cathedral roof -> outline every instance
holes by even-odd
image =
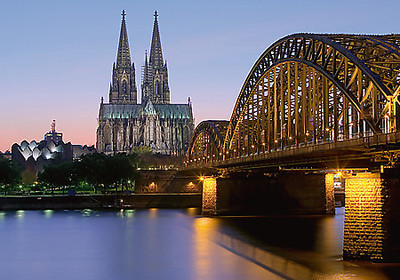
[[[145,112],[145,104],[102,104],[102,117],[105,119],[115,119],[138,118],[143,113]],[[187,104],[152,104],[156,114],[158,115],[160,119],[191,119],[192,117],[191,106]]]

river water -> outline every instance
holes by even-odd
[[[94,211],[90,210],[68,211],[0,211],[0,279],[42,279],[83,279],[87,280],[118,279],[203,279],[207,280],[220,279],[393,279],[399,279],[400,269],[398,264],[375,264],[360,262],[344,262],[341,257],[344,213],[344,208],[338,208],[336,216],[303,216],[227,217],[209,218],[200,216],[198,209],[175,210],[171,209],[126,210],[122,211]]]

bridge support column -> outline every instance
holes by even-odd
[[[205,177],[203,181],[202,200],[202,214],[205,215],[210,215],[212,216],[217,214],[217,179],[214,177]]]
[[[335,212],[335,203],[334,184],[334,174],[333,174],[330,173],[325,175],[325,201],[326,213],[329,214],[334,214]]]
[[[343,245],[343,258],[350,260],[364,260],[377,262],[400,261],[400,242],[399,238],[400,234],[400,181],[399,170],[393,169],[389,169],[382,173],[360,173],[346,179],[345,196],[346,201],[345,212],[344,240]]]

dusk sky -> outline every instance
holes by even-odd
[[[126,9],[127,27],[132,59],[135,63],[138,92],[140,97],[141,70],[144,60],[144,54],[150,47],[155,9],[159,14],[159,24],[164,57],[168,62],[171,103],[187,103],[187,96],[191,97],[196,124],[205,119],[229,119],[241,87],[252,66],[265,49],[277,40],[287,35],[300,32],[315,33],[352,33],[377,34],[400,33],[400,23],[399,19],[400,1],[371,0],[321,1],[267,1],[245,0],[217,1],[213,0],[191,1],[154,1],[56,0],[0,0],[0,152],[10,149],[12,144],[24,140],[41,140],[45,132],[49,131],[53,118],[57,123],[57,130],[64,133],[64,142],[91,145],[95,143],[99,103],[102,95],[107,103],[113,61],[115,61],[121,21],[121,10]]]

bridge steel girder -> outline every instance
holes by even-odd
[[[400,122],[399,114],[400,74],[400,35],[387,35],[381,36],[359,35],[294,34],[278,40],[261,55],[250,72],[241,90],[231,117],[225,136],[222,153],[225,159],[254,155],[305,145],[359,138],[380,133],[397,132]]]
[[[205,164],[211,162],[218,161],[222,159],[222,149],[224,141],[224,137],[229,123],[229,121],[223,120],[208,120],[202,122],[196,127],[189,145],[186,161],[187,164]]]

